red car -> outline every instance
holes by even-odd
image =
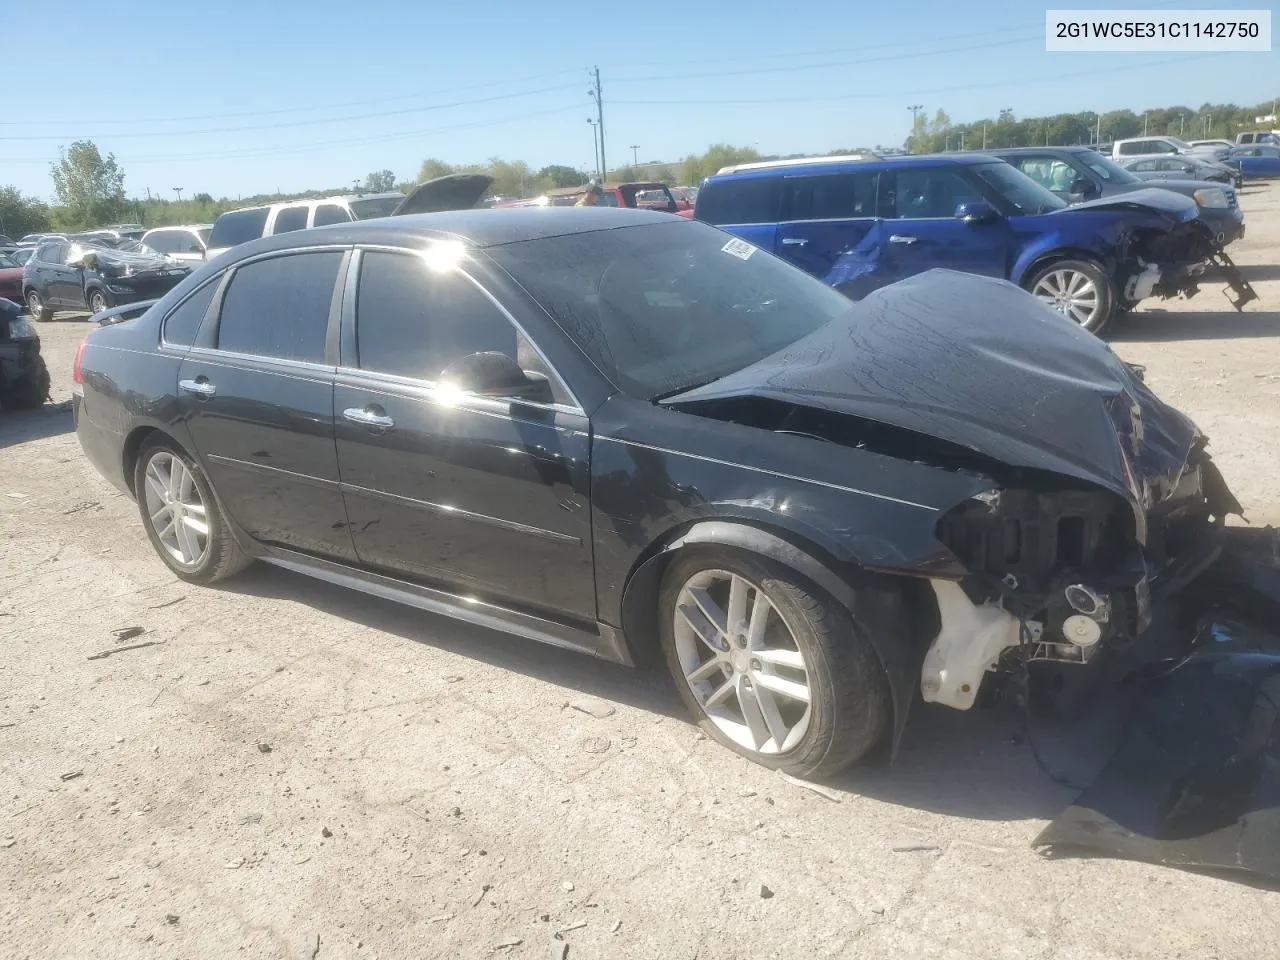
[[[23,267],[7,253],[0,253],[0,297],[8,299],[20,304],[24,303],[22,289]]]

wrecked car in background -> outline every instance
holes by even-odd
[[[1215,264],[1236,295],[1232,302],[1238,309],[1257,296],[1199,216],[1196,200],[1153,187],[1070,205],[1004,161],[982,154],[888,157],[861,155],[759,162],[724,168],[702,185],[693,215],[785,258],[855,299],[887,284],[938,267],[1009,279],[1091,332],[1101,332],[1114,317],[1148,297],[1194,296],[1207,264]]]
[[[872,293],[858,304],[769,253],[699,222],[641,210],[465,210],[339,225],[256,241],[201,269],[140,315],[94,329],[76,357],[74,410],[81,447],[99,471],[133,498],[158,557],[180,578],[205,585],[260,559],[342,585],[622,663],[661,656],[691,713],[715,740],[757,762],[804,777],[827,777],[881,745],[896,746],[916,696],[962,710],[1023,672],[1075,671],[1140,643],[1158,603],[1215,563],[1226,515],[1240,512],[1192,422],[1160,400],[1105,344],[1007,281],[935,269]],[[462,207],[477,202],[474,189],[453,196]],[[441,207],[442,191],[415,202]]]
[[[167,257],[138,249],[133,252],[102,246],[95,243],[53,240],[40,244],[23,268],[23,296],[31,316],[38,321],[48,321],[57,310],[87,311],[95,314],[116,305],[157,298],[175,286],[190,273],[190,267]]]

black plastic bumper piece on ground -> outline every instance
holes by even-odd
[[[1229,288],[1223,293],[1237,311],[1241,311],[1246,304],[1258,299],[1258,295],[1228,255],[1220,244],[1215,244],[1215,251],[1209,261],[1218,267]]]

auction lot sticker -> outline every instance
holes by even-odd
[[[1271,10],[1147,10],[1046,10],[1046,51],[1107,52],[1211,51],[1271,52]]]
[[[744,261],[748,260],[754,253],[756,249],[754,246],[739,238],[732,238],[722,248],[722,252],[725,252]]]

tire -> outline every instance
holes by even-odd
[[[143,525],[158,555],[179,578],[195,584],[207,585],[231,576],[249,565],[253,560],[240,549],[221,513],[206,476],[196,462],[177,445],[166,438],[149,441],[139,454],[134,473],[134,489]],[[173,486],[165,482],[172,476],[177,464],[190,480]],[[205,532],[202,538],[197,530],[202,515]],[[171,495],[167,499],[162,492],[167,489]]]
[[[720,548],[701,548],[682,552],[666,570],[659,594],[659,635],[664,657],[683,701],[708,736],[756,763],[807,779],[826,779],[864,757],[888,731],[892,719],[888,682],[878,658],[859,625],[840,604],[823,595],[788,568],[750,553]],[[756,611],[760,596],[768,603],[758,640],[739,635],[731,626],[729,640],[712,628],[699,603],[709,601],[724,615],[732,606],[735,578],[746,583],[739,611]],[[743,708],[743,695],[754,699],[755,730]],[[694,628],[694,623],[721,642],[717,653]],[[809,702],[794,698],[795,687],[804,688]],[[772,700],[772,723],[762,697]],[[701,601],[694,600],[692,590],[703,590]],[[727,686],[734,691],[717,698]],[[754,682],[767,676],[769,684]]]
[[[49,397],[50,377],[46,364],[42,357],[37,357],[31,369],[24,378],[9,384],[0,384],[0,405],[7,409],[22,410],[34,409],[42,406]]]
[[[1086,260],[1066,259],[1052,262],[1036,271],[1025,287],[1040,300],[1092,333],[1099,334],[1115,316],[1118,297],[1112,279],[1098,263]]]
[[[28,312],[32,318],[38,322],[44,322],[50,320],[53,315],[53,311],[46,306],[39,293],[33,289],[28,289],[26,296],[26,301]]]
[[[87,303],[91,314],[96,314],[110,308],[110,303],[106,294],[102,290],[95,289],[90,292]]]

